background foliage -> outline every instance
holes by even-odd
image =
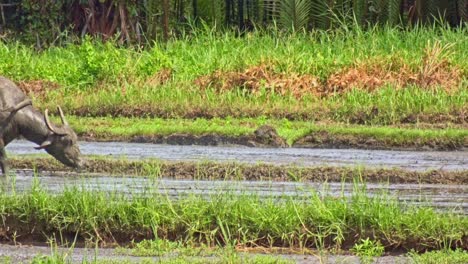
[[[155,40],[163,40],[173,37],[186,36],[194,27],[205,26],[215,27],[217,30],[236,29],[240,32],[258,29],[300,30],[331,29],[335,27],[356,23],[365,27],[377,24],[385,24],[405,26],[419,24],[447,23],[453,26],[460,26],[468,20],[468,0],[432,0],[428,1],[416,0],[59,0],[55,1],[39,0],[7,0],[2,2],[1,31],[3,40],[13,37],[31,43],[35,43],[38,48],[53,44],[59,44],[74,38],[79,40],[87,34],[105,40],[113,37],[121,43],[129,42],[136,43],[151,43]]]

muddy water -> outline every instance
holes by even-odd
[[[468,152],[460,151],[447,152],[427,151],[391,151],[373,150],[337,149],[271,148],[257,148],[234,146],[219,146],[215,147],[205,146],[181,146],[115,142],[80,142],[82,153],[86,155],[98,155],[112,157],[125,157],[129,159],[140,159],[151,158],[172,161],[201,161],[206,160],[224,162],[263,163],[274,164],[285,164],[303,166],[316,166],[320,165],[335,166],[350,166],[363,165],[369,167],[397,168],[420,171],[430,169],[453,170],[468,170]],[[32,148],[36,145],[26,141],[16,141],[7,146],[8,153],[18,155],[25,154],[42,153]]]
[[[129,195],[146,195],[161,194],[177,199],[192,194],[196,194],[208,198],[221,194],[254,194],[262,198],[273,197],[283,199],[287,198],[306,199],[317,193],[322,196],[343,197],[351,197],[357,186],[351,183],[287,182],[247,181],[215,181],[160,179],[153,179],[141,177],[121,177],[89,176],[69,175],[65,176],[61,173],[55,174],[44,172],[37,179],[42,187],[52,192],[59,193],[66,187],[77,186],[84,189],[108,192],[117,192]],[[359,187],[366,189],[367,196],[375,196],[385,193],[391,197],[395,197],[400,201],[410,204],[435,207],[442,210],[454,210],[458,213],[468,214],[468,185],[407,184],[369,184]],[[34,180],[32,171],[21,171],[13,178],[0,178],[0,184],[4,191],[11,191],[13,182],[17,191],[30,190]]]

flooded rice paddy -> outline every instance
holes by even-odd
[[[81,175],[73,175],[69,174],[65,177],[58,173],[43,172],[36,178],[31,170],[18,171],[16,177],[0,179],[0,184],[4,191],[11,192],[13,187],[18,192],[30,190],[35,180],[39,181],[40,186],[53,193],[58,193],[67,188],[75,186],[86,190],[125,194],[130,197],[134,195],[163,195],[175,199],[192,195],[198,195],[209,199],[221,194],[244,195],[254,195],[264,198],[286,199],[290,198],[297,199],[307,199],[314,195],[351,198],[354,194],[364,189],[366,194],[370,196],[378,196],[387,195],[407,204],[434,207],[443,210],[448,210],[468,215],[468,185],[418,184],[395,184],[375,183],[359,184],[347,183],[291,182],[247,181],[236,181],[218,180],[220,181],[167,179],[140,177],[121,177],[95,176],[85,177]]]
[[[217,147],[197,146],[182,146],[113,142],[79,142],[83,154],[132,159],[144,159],[153,158],[172,161],[197,161],[204,160],[224,162],[231,161],[246,163],[292,164],[306,166],[315,166],[320,165],[345,166],[362,165],[368,167],[382,167],[415,170],[441,169],[446,170],[468,170],[468,152],[434,152],[361,150],[351,149],[255,148],[232,146]],[[164,194],[175,199],[193,194],[209,197],[220,193],[243,194],[253,194],[263,197],[290,197],[296,199],[305,199],[315,193],[337,197],[341,196],[350,197],[357,186],[352,183],[289,182],[205,180],[153,179],[142,177],[112,177],[103,175],[88,177],[78,174],[42,172],[38,178],[40,185],[52,192],[59,192],[69,186],[79,186],[85,189],[124,193],[129,195],[144,194]],[[427,205],[446,210],[454,210],[468,215],[468,185],[424,184],[401,184],[367,183],[364,187],[367,194],[373,196],[384,193],[410,204]],[[16,190],[29,190],[34,180],[32,170],[18,171],[14,180]],[[15,141],[6,148],[10,154],[19,155],[38,153],[29,141]],[[10,180],[2,179],[4,188],[11,190]]]
[[[146,159],[151,158],[172,161],[203,161],[253,163],[260,163],[284,165],[313,166],[358,166],[392,168],[397,168],[416,171],[423,171],[432,169],[452,171],[457,170],[468,170],[468,152],[460,151],[447,152],[443,151],[399,151],[377,150],[343,149],[318,149],[296,148],[257,148],[237,146],[187,146],[161,145],[141,143],[107,142],[79,142],[82,153],[86,155],[97,155],[109,157],[133,159]],[[34,144],[26,141],[16,141],[7,146],[7,153],[16,155],[31,154],[45,152],[34,150]]]
[[[356,191],[365,189],[364,193],[369,196],[386,197],[381,195],[387,195],[407,205],[428,206],[441,211],[447,211],[468,215],[468,185],[428,184],[400,184],[370,183],[358,185],[352,183],[330,182],[296,182],[204,180],[188,180],[146,177],[142,174],[138,177],[123,176],[113,177],[107,175],[66,173],[44,171],[35,176],[32,170],[18,170],[15,176],[0,178],[0,186],[5,192],[30,190],[36,180],[40,186],[52,193],[59,193],[66,188],[75,187],[93,191],[118,192],[131,197],[135,195],[163,195],[175,199],[192,195],[199,195],[211,200],[218,195],[232,194],[237,195],[256,195],[264,198],[305,200],[314,195],[352,198]],[[449,171],[468,170],[468,152],[402,151],[360,150],[353,149],[255,148],[232,146],[211,147],[205,146],[182,146],[113,142],[79,142],[83,155],[96,155],[117,158],[136,159],[159,159],[165,161],[194,161],[235,162],[251,164],[262,163],[277,165],[318,166],[362,166],[376,168],[395,168],[413,171],[424,171],[433,169]],[[140,262],[143,258],[123,255],[112,249],[99,249],[98,253],[90,249],[76,248],[70,254],[72,262],[80,262],[84,259],[121,260],[132,262]],[[41,246],[13,246],[0,244],[0,256],[9,256],[13,262],[27,261],[39,254],[50,255],[50,248]],[[354,256],[327,256],[323,257],[296,254],[298,255],[275,255],[296,263],[360,263],[359,258]],[[24,141],[16,141],[8,146],[7,150],[10,155],[21,155],[41,153],[33,148],[34,144]],[[406,261],[405,257],[386,256],[376,259],[376,263],[395,263],[395,261]],[[153,257],[153,261],[164,260],[164,257]],[[57,251],[70,252],[62,247]]]

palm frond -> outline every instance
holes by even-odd
[[[298,30],[307,27],[310,18],[310,14],[312,9],[312,2],[309,0],[277,0],[271,1],[264,1],[265,6],[277,21],[279,25],[286,29]]]
[[[356,21],[359,24],[364,24],[366,20],[367,12],[368,5],[366,0],[354,0],[353,3],[353,9]]]
[[[395,25],[399,23],[400,21],[401,16],[400,9],[402,2],[401,0],[389,0],[388,3],[388,7],[387,11],[388,15],[388,19],[387,20],[389,25]]]
[[[421,11],[420,18],[422,21],[427,23],[428,22],[433,21],[434,18],[439,16],[438,11],[438,1],[436,0],[425,0],[423,1],[419,1],[419,2],[421,5]]]
[[[330,0],[326,1],[322,0],[315,0],[311,2],[311,16],[313,24],[316,28],[325,29],[329,28],[331,23],[333,10],[335,10],[335,6],[338,6],[338,9],[343,8],[344,4],[347,0],[342,0],[336,1]],[[345,14],[341,12],[340,15]]]
[[[461,22],[468,22],[468,0],[458,0],[457,3],[458,15],[460,18]]]

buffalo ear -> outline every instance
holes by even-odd
[[[39,146],[34,148],[39,150],[42,149],[43,149],[47,147],[52,144],[52,143],[53,142],[48,139],[47,139]]]

